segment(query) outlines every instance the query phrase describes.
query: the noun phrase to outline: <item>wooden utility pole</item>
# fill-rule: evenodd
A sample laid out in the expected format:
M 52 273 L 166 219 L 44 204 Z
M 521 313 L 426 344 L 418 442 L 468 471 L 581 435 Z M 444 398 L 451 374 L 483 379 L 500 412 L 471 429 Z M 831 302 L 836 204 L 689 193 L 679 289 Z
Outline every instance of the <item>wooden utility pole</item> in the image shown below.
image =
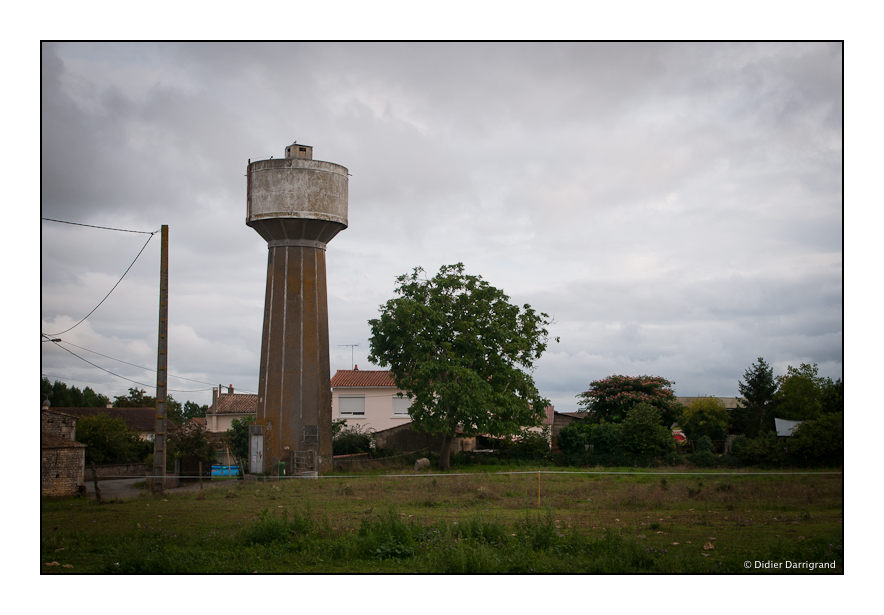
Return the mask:
M 166 417 L 167 395 L 167 341 L 168 319 L 168 225 L 161 225 L 161 251 L 158 344 L 155 427 L 153 468 L 151 484 L 153 492 L 160 492 L 164 489 L 166 466 L 166 450 L 167 422 Z

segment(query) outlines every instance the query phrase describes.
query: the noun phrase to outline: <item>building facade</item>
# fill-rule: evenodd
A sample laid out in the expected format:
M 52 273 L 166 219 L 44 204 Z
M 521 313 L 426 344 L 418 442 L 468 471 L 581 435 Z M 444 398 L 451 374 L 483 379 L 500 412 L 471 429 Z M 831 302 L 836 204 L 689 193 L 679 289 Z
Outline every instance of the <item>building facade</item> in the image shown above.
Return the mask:
M 230 429 L 234 420 L 256 415 L 258 402 L 258 396 L 254 394 L 235 393 L 232 384 L 227 387 L 227 393 L 223 392 L 220 384 L 217 389 L 213 389 L 213 397 L 212 404 L 208 409 L 206 415 L 206 431 L 210 433 L 223 433 Z
M 75 495 L 84 488 L 85 452 L 86 445 L 75 441 L 77 417 L 43 408 L 41 412 L 41 496 L 57 497 Z
M 408 413 L 411 401 L 401 389 L 397 388 L 391 372 L 387 370 L 359 370 L 357 365 L 353 370 L 338 370 L 331 379 L 332 405 L 332 420 L 346 419 L 348 427 L 358 425 L 366 431 L 379 432 L 406 424 L 411 420 Z

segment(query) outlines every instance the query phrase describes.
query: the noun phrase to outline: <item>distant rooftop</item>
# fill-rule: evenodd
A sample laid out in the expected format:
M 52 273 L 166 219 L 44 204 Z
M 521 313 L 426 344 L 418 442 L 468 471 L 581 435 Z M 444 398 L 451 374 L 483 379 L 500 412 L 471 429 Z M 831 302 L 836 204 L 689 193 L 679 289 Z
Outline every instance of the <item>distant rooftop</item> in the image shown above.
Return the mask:
M 357 365 L 354 370 L 338 370 L 332 378 L 330 383 L 332 388 L 345 387 L 385 387 L 396 388 L 396 384 L 392 372 L 388 370 L 359 370 Z

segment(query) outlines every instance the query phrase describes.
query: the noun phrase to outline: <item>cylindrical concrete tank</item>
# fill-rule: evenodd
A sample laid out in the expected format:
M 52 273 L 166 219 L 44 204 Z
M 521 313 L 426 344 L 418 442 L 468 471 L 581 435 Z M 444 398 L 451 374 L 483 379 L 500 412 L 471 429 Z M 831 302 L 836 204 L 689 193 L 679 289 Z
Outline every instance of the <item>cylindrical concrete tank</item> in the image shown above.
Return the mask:
M 326 472 L 332 469 L 330 376 L 325 255 L 326 244 L 339 232 L 347 227 L 348 189 L 348 169 L 338 164 L 312 160 L 312 147 L 295 143 L 287 147 L 285 158 L 250 162 L 247 171 L 247 223 L 268 242 L 268 261 L 257 409 L 257 428 L 252 430 L 250 467 L 259 467 L 265 472 L 278 471 L 284 463 L 286 473 Z

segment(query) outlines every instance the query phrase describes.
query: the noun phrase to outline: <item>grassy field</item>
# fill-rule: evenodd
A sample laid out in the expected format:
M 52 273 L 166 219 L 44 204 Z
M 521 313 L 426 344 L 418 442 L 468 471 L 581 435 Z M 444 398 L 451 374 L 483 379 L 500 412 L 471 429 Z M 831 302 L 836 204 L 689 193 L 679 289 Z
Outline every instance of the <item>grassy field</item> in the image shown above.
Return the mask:
M 812 574 L 843 573 L 842 478 L 839 474 L 754 475 L 675 474 L 495 473 L 484 467 L 482 473 L 402 476 L 333 476 L 316 480 L 230 481 L 195 492 L 139 497 L 100 504 L 84 497 L 41 502 L 41 573 L 205 573 L 300 572 L 307 573 L 380 572 L 405 573 L 809 573 L 808 568 L 787 568 L 787 562 L 835 562 L 835 569 L 812 570 Z M 771 562 L 771 568 L 756 568 L 755 562 Z

